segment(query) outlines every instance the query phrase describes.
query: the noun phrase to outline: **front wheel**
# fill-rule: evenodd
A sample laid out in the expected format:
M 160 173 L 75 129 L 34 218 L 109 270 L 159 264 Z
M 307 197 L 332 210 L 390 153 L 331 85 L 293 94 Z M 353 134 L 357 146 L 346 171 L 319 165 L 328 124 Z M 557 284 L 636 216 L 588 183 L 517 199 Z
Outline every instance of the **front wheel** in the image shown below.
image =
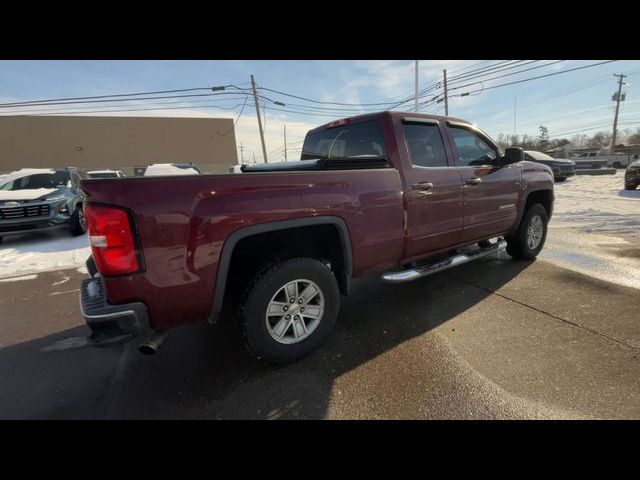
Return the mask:
M 300 359 L 319 347 L 329 334 L 336 320 L 340 300 L 338 286 L 335 276 L 328 266 L 318 260 L 310 258 L 295 258 L 277 264 L 263 271 L 256 276 L 247 289 L 240 305 L 240 322 L 247 347 L 256 357 L 277 363 L 289 363 Z
M 71 216 L 69 226 L 71 233 L 75 236 L 83 235 L 87 230 L 87 226 L 85 217 L 81 206 L 77 206 L 75 210 Z
M 548 217 L 547 212 L 542 204 L 535 204 L 530 206 L 524 214 L 517 231 L 512 235 L 506 238 L 507 244 L 507 253 L 515 258 L 524 259 L 534 259 L 542 249 L 546 240 L 547 233 Z

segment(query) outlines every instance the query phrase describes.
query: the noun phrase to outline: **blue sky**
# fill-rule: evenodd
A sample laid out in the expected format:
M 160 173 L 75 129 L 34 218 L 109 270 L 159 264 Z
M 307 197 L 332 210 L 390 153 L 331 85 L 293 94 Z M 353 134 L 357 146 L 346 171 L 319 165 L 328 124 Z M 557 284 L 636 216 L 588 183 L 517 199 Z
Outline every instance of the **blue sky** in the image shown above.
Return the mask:
M 234 84 L 246 89 L 252 72 L 259 86 L 273 89 L 319 101 L 355 104 L 389 102 L 409 97 L 414 92 L 414 60 L 376 61 L 245 61 L 0 61 L 0 103 L 62 97 L 73 97 L 201 87 Z M 591 64 L 599 60 L 557 62 L 545 60 L 534 63 L 523 62 L 515 68 L 470 81 L 458 79 L 457 86 L 474 83 L 450 93 L 474 92 L 470 96 L 450 98 L 449 114 L 471 120 L 495 137 L 500 133 L 514 133 L 514 103 L 516 114 L 515 131 L 519 134 L 538 135 L 538 125 L 546 126 L 551 137 L 593 133 L 599 130 L 611 131 L 614 104 L 610 99 L 617 87 L 613 73 L 627 73 L 626 101 L 621 104 L 620 130 L 640 128 L 640 61 L 619 61 L 518 84 L 491 89 L 495 85 Z M 33 108 L 4 108 L 0 114 L 38 112 L 102 115 L 173 116 L 221 116 L 237 119 L 246 97 L 240 94 L 211 98 L 175 99 L 66 106 L 62 105 Z M 301 106 L 353 109 L 356 114 L 361 108 L 311 103 L 263 91 L 264 96 L 286 103 L 288 107 L 279 107 L 267 102 L 265 133 L 269 160 L 281 160 L 283 156 L 283 127 L 286 123 L 290 158 L 295 158 L 306 131 L 316 125 L 351 114 L 347 111 L 314 109 L 308 115 L 278 111 L 274 109 L 303 111 Z M 420 81 L 422 89 L 441 80 L 444 67 L 453 78 L 470 70 L 498 64 L 502 60 L 420 60 Z M 262 157 L 253 102 L 249 98 L 236 127 L 236 141 L 244 146 L 245 161 Z M 420 111 L 441 113 L 443 104 L 433 103 Z M 486 79 L 534 67 L 540 68 L 494 80 Z M 434 89 L 428 95 L 440 93 L 442 89 Z M 153 108 L 142 111 L 114 111 Z M 407 103 L 407 111 L 414 103 Z

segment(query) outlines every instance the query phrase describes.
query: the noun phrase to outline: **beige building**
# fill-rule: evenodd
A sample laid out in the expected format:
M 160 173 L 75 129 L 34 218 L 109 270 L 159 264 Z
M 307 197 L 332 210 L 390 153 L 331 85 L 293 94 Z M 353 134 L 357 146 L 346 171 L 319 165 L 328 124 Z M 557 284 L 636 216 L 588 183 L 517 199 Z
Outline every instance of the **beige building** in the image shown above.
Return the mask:
M 0 172 L 8 172 L 23 168 L 39 168 L 73 166 L 85 169 L 120 169 L 128 175 L 133 174 L 134 167 L 142 167 L 154 163 L 196 163 L 204 173 L 228 172 L 230 166 L 238 164 L 233 120 L 224 118 L 112 117 L 66 116 L 0 116 Z

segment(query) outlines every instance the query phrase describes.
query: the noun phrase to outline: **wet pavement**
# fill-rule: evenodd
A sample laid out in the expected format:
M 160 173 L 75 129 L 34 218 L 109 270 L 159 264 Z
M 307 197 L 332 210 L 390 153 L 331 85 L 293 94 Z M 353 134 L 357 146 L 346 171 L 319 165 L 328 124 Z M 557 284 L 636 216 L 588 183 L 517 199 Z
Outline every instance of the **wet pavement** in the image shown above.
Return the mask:
M 387 285 L 374 276 L 355 281 L 353 295 L 344 300 L 336 328 L 325 345 L 315 354 L 293 365 L 278 367 L 255 360 L 244 350 L 234 318 L 228 315 L 217 325 L 197 324 L 176 329 L 157 356 L 140 356 L 135 344 L 99 349 L 83 344 L 88 329 L 82 323 L 77 305 L 77 287 L 83 275 L 74 270 L 44 273 L 21 280 L 2 283 L 0 338 L 0 418 L 403 418 L 640 418 L 640 326 L 637 321 L 640 291 L 590 278 L 543 261 L 520 262 L 498 257 L 485 259 L 405 285 Z

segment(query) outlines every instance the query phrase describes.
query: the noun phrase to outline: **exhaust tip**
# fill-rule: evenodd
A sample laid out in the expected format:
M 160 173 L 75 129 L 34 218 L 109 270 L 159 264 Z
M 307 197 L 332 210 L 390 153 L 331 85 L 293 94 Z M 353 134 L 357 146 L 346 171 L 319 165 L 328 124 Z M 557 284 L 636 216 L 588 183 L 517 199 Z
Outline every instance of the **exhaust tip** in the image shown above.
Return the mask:
M 157 351 L 156 349 L 151 346 L 146 344 L 143 344 L 139 346 L 139 352 L 146 355 L 154 355 Z
M 139 346 L 140 353 L 147 355 L 153 355 L 157 353 L 160 348 L 163 344 L 168 334 L 169 330 L 159 330 L 154 332 L 150 337 Z

